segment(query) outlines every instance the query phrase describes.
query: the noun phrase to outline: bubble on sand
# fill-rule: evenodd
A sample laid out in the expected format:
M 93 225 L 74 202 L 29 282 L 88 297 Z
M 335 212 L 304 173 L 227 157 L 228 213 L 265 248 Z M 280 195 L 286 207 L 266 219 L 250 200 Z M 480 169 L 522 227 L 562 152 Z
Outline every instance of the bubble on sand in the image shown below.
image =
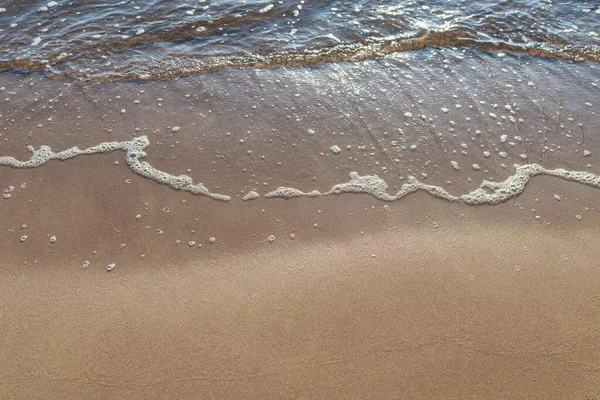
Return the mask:
M 247 201 L 259 198 L 260 196 L 257 192 L 253 191 L 249 191 L 242 199 L 243 201 Z
M 293 240 L 296 238 L 295 233 L 294 235 L 293 233 L 289 235 L 290 239 Z
M 209 239 L 209 243 L 212 244 L 214 244 L 216 242 L 216 238 L 214 237 L 210 237 Z
M 108 265 L 106 269 L 108 271 L 106 272 L 111 272 L 116 266 L 116 264 L 114 263 L 112 263 Z
M 188 244 L 189 247 L 192 247 L 196 245 L 197 244 L 193 241 L 190 241 Z
M 54 236 L 51 236 L 49 240 L 51 244 L 52 243 L 55 243 L 57 241 L 57 237 L 53 235 Z
M 21 235 L 20 242 L 22 243 L 26 241 L 28 237 L 27 235 L 23 235 L 22 237 Z

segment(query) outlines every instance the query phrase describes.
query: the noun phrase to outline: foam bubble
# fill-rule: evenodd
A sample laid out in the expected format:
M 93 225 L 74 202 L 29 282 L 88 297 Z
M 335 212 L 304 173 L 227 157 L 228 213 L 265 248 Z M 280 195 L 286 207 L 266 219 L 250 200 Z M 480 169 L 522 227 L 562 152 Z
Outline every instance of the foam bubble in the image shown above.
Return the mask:
M 322 195 L 322 193 L 316 190 L 308 193 L 303 192 L 297 189 L 289 187 L 279 187 L 279 188 L 269 193 L 265 194 L 265 198 L 271 198 L 278 197 L 290 199 L 296 197 L 317 197 Z
M 530 179 L 534 176 L 543 174 L 600 188 L 600 176 L 584 171 L 569 171 L 561 168 L 552 170 L 547 169 L 537 164 L 515 165 L 516 170 L 514 175 L 501 182 L 482 181 L 480 187 L 462 196 L 454 196 L 441 187 L 422 183 L 413 176 L 409 176 L 408 180 L 395 195 L 389 194 L 387 183 L 377 175 L 369 176 L 361 176 L 356 172 L 350 172 L 350 182 L 334 185 L 329 191 L 322 193 L 315 191 L 308 193 L 289 187 L 282 187 L 264 196 L 268 198 L 275 197 L 289 198 L 306 196 L 314 197 L 348 193 L 362 193 L 371 195 L 383 201 L 395 201 L 411 193 L 421 190 L 426 192 L 433 196 L 450 201 L 462 201 L 470 205 L 485 204 L 498 204 L 522 193 Z M 558 201 L 560 196 L 554 196 Z
M 316 190 L 306 193 L 294 188 L 288 187 L 281 187 L 265 195 L 266 198 L 280 197 L 289 199 L 295 197 L 315 197 L 348 193 L 360 193 L 369 194 L 383 201 L 395 201 L 409 194 L 419 190 L 425 191 L 434 196 L 442 198 L 451 201 L 458 200 L 458 197 L 452 195 L 442 188 L 436 186 L 424 184 L 420 182 L 414 177 L 410 176 L 407 183 L 403 185 L 398 193 L 394 195 L 390 195 L 387 191 L 388 187 L 387 183 L 377 175 L 372 175 L 361 176 L 356 172 L 350 172 L 350 182 L 334 185 L 329 191 L 322 193 Z
M 600 177 L 591 173 L 583 171 L 568 171 L 561 168 L 552 170 L 546 169 L 537 164 L 529 164 L 521 166 L 515 165 L 516 173 L 502 182 L 492 182 L 484 180 L 479 188 L 465 195 L 461 196 L 462 200 L 470 204 L 497 204 L 505 201 L 523 192 L 527 184 L 532 177 L 538 175 L 546 175 L 558 177 L 567 180 L 573 181 L 600 188 Z
M 272 4 L 270 4 L 266 6 L 258 11 L 261 14 L 263 14 L 268 12 L 275 6 Z
M 159 183 L 170 187 L 176 190 L 186 191 L 196 195 L 202 195 L 216 200 L 229 201 L 231 197 L 224 195 L 212 193 L 201 183 L 194 184 L 192 178 L 186 175 L 175 176 L 163 171 L 161 171 L 153 167 L 147 162 L 139 160 L 147 155 L 144 151 L 150 143 L 146 136 L 139 136 L 130 141 L 116 142 L 105 142 L 84 150 L 75 147 L 56 153 L 49 147 L 44 145 L 36 150 L 32 146 L 28 146 L 31 155 L 29 160 L 21 161 L 9 156 L 0 157 L 0 166 L 6 166 L 14 168 L 37 168 L 54 159 L 58 159 L 64 161 L 80 155 L 105 154 L 118 150 L 122 150 L 126 152 L 126 162 L 129 168 L 135 173 Z
M 257 192 L 253 191 L 249 191 L 242 199 L 243 201 L 247 201 L 259 198 L 260 196 Z
M 394 201 L 419 190 L 425 191 L 433 196 L 450 201 L 461 200 L 468 204 L 498 204 L 520 194 L 533 176 L 543 174 L 600 188 L 600 176 L 584 171 L 570 171 L 563 169 L 548 170 L 537 164 L 515 165 L 515 174 L 500 182 L 483 181 L 479 188 L 461 196 L 454 196 L 441 187 L 424 184 L 411 175 L 396 194 L 388 194 L 388 184 L 377 175 L 360 176 L 357 172 L 351 172 L 349 182 L 336 184 L 328 191 L 323 193 L 317 190 L 305 192 L 292 187 L 281 187 L 265 195 L 266 198 L 275 198 L 316 197 L 349 193 L 365 193 L 384 201 Z M 201 183 L 194 184 L 192 178 L 186 175 L 175 176 L 152 167 L 149 163 L 139 160 L 147 155 L 144 151 L 150 144 L 147 136 L 139 136 L 130 141 L 118 142 L 106 142 L 83 150 L 75 147 L 56 153 L 48 146 L 42 146 L 38 149 L 28 146 L 32 156 L 27 160 L 22 161 L 9 156 L 0 157 L 0 165 L 15 168 L 37 168 L 54 159 L 67 160 L 80 155 L 104 154 L 119 150 L 126 151 L 126 164 L 135 173 L 176 190 L 186 191 L 198 195 L 203 195 L 216 200 L 229 201 L 229 196 L 212 193 Z M 246 201 L 259 197 L 258 193 L 251 191 L 242 199 Z M 14 188 L 4 189 L 4 195 L 10 194 Z M 499 156 L 505 158 L 507 154 L 500 151 Z M 217 240 L 213 237 L 209 239 L 211 245 Z M 479 165 L 473 164 L 473 169 L 477 170 Z

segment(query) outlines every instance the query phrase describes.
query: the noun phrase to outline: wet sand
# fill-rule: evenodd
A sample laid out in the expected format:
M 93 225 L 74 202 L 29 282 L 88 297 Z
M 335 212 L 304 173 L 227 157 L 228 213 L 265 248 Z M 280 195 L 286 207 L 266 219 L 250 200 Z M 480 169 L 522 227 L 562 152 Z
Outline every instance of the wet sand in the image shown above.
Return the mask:
M 77 86 L 32 75 L 0 74 L 3 95 L 10 98 L 2 109 L 2 154 L 27 159 L 26 145 L 50 145 L 55 151 L 148 135 L 147 161 L 160 170 L 189 175 L 212 191 L 233 197 L 228 203 L 175 190 L 134 174 L 126 165 L 124 151 L 51 162 L 37 169 L 0 168 L 0 188 L 14 187 L 10 198 L 0 202 L 1 283 L 0 332 L 0 398 L 524 398 L 592 399 L 600 397 L 598 237 L 599 189 L 547 176 L 535 176 L 522 194 L 494 207 L 443 201 L 421 191 L 389 204 L 363 194 L 313 198 L 240 200 L 251 189 L 263 195 L 281 185 L 323 191 L 348 180 L 349 171 L 382 176 L 394 193 L 410 174 L 460 195 L 479 186 L 483 178 L 501 181 L 515 172 L 511 164 L 529 162 L 597 173 L 597 105 L 593 103 L 597 73 L 584 63 L 566 68 L 551 61 L 457 58 L 452 54 L 433 54 L 427 72 L 415 62 L 322 67 L 314 70 L 224 71 L 210 75 L 141 84 L 132 82 Z M 449 75 L 430 73 L 449 64 Z M 343 150 L 337 156 L 329 150 L 334 143 Z M 522 118 L 521 124 L 510 124 L 510 115 Z M 517 104 L 512 115 L 504 104 Z

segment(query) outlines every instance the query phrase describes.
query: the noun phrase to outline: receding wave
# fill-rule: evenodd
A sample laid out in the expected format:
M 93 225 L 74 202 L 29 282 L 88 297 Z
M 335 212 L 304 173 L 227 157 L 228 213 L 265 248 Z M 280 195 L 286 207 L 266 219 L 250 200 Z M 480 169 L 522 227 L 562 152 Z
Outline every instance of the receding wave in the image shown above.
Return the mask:
M 115 7 L 100 3 L 70 4 L 53 2 L 52 8 L 43 2 L 9 2 L 0 16 L 0 57 L 0 70 L 41 71 L 50 77 L 65 77 L 81 81 L 165 79 L 178 76 L 208 72 L 223 68 L 262 68 L 310 66 L 334 62 L 356 62 L 381 58 L 401 52 L 426 48 L 462 47 L 489 52 L 506 52 L 573 61 L 600 61 L 599 33 L 600 9 L 572 4 L 556 4 L 543 0 L 494 1 L 478 3 L 455 0 L 431 0 L 425 5 L 415 2 L 402 3 L 384 1 L 331 1 L 326 4 L 283 1 L 276 3 L 253 1 L 246 4 L 225 0 L 207 0 L 196 4 L 180 1 L 166 2 L 151 1 L 138 5 Z
M 40 70 L 52 77 L 67 77 L 77 80 L 93 82 L 112 80 L 155 80 L 215 71 L 224 68 L 266 68 L 311 66 L 335 62 L 357 62 L 378 59 L 401 52 L 429 48 L 464 47 L 492 53 L 508 52 L 518 54 L 525 54 L 536 57 L 551 58 L 576 62 L 589 61 L 600 62 L 600 46 L 588 46 L 558 45 L 545 43 L 525 44 L 517 44 L 497 41 L 491 42 L 465 36 L 465 32 L 428 32 L 420 32 L 416 37 L 408 37 L 378 40 L 368 43 L 341 44 L 298 52 L 225 54 L 209 55 L 172 54 L 166 57 L 147 61 L 131 60 L 107 69 L 90 72 L 91 66 L 87 66 L 87 60 L 81 59 L 80 52 L 77 66 L 70 62 L 68 58 L 51 63 L 28 59 L 20 60 L 0 61 L 0 69 Z

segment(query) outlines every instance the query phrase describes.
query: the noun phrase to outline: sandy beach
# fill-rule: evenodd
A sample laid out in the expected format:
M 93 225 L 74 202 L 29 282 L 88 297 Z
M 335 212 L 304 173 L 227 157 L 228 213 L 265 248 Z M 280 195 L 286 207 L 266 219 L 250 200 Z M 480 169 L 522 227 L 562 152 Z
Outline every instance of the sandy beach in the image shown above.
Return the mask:
M 575 223 L 554 215 L 550 226 L 524 219 L 515 205 L 501 205 L 481 218 L 476 208 L 463 206 L 451 211 L 435 205 L 436 200 L 418 194 L 412 203 L 386 212 L 379 207 L 372 214 L 385 214 L 388 221 L 399 220 L 398 227 L 367 225 L 366 233 L 309 242 L 300 235 L 293 241 L 281 233 L 271 245 L 262 238 L 253 245 L 258 250 L 218 256 L 231 242 L 218 249 L 189 249 L 184 244 L 152 253 L 152 262 L 120 255 L 117 268 L 109 274 L 94 258 L 86 271 L 74 260 L 61 260 L 55 252 L 39 255 L 40 263 L 23 265 L 21 256 L 3 257 L 2 268 L 2 382 L 0 389 L 3 398 L 274 398 L 597 398 L 599 381 L 598 292 L 596 216 Z M 402 224 L 407 216 L 423 205 L 431 207 L 431 216 L 412 229 Z M 323 218 L 323 226 L 334 231 L 356 229 L 355 223 L 332 217 Z M 297 218 L 310 218 L 301 211 L 291 211 Z M 245 232 L 268 229 L 265 223 Z M 351 199 L 365 206 L 369 199 Z M 434 215 L 439 228 L 431 224 Z
M 133 172 L 123 150 L 51 161 L 35 169 L 0 167 L 0 184 L 8 198 L 0 200 L 0 293 L 0 398 L 260 399 L 269 398 L 336 399 L 600 399 L 600 359 L 599 188 L 542 174 L 531 179 L 522 193 L 499 204 L 475 206 L 461 200 L 447 201 L 420 191 L 389 203 L 364 193 L 295 198 L 265 198 L 265 194 L 282 186 L 323 193 L 348 180 L 350 172 L 381 177 L 394 194 L 412 177 L 461 197 L 487 180 L 502 182 L 516 172 L 514 164 L 539 163 L 545 167 L 597 173 L 598 136 L 596 69 L 585 63 L 570 66 L 527 58 L 480 55 L 463 59 L 460 51 L 416 52 L 412 63 L 400 58 L 354 65 L 330 64 L 314 68 L 224 71 L 164 81 L 79 84 L 28 74 L 0 73 L 3 98 L 0 155 L 26 161 L 29 147 L 49 146 L 56 151 L 148 136 L 145 160 L 158 170 L 189 177 L 232 200 L 225 202 L 176 190 Z M 257 200 L 241 200 L 250 190 L 262 195 Z

